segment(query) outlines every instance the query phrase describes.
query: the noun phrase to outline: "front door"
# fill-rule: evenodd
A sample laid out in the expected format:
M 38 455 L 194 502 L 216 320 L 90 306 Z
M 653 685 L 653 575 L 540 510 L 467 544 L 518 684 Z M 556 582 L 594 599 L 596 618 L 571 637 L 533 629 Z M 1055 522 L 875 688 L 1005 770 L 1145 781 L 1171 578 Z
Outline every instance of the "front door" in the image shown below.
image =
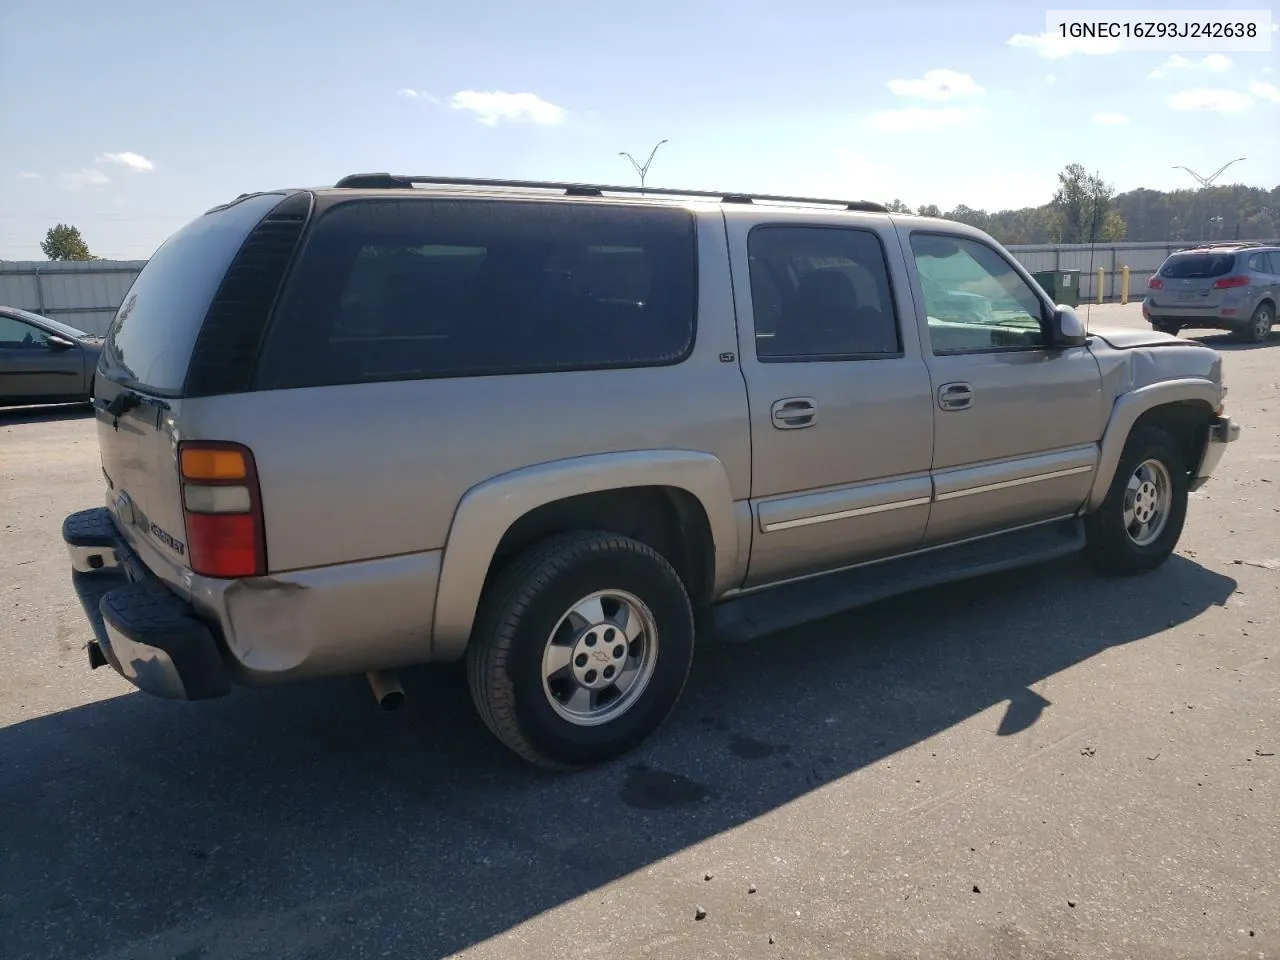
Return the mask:
M 1052 349 L 1047 340 L 1049 305 L 1008 257 L 983 239 L 902 228 L 904 247 L 911 251 L 911 267 L 926 338 L 924 353 L 933 388 L 935 439 L 932 463 L 935 499 L 924 542 L 932 545 L 1074 514 L 1082 505 L 1092 485 L 1105 418 L 1100 369 L 1087 347 Z
M 55 344 L 47 333 L 33 325 L 12 317 L 0 315 L 0 395 L 12 400 L 29 399 L 33 403 L 75 395 L 82 389 L 84 360 L 79 345 L 68 347 Z
M 906 271 L 894 248 L 896 236 L 883 220 L 836 214 L 831 222 L 755 224 L 750 214 L 728 209 L 726 213 L 738 312 L 741 367 L 746 379 L 751 421 L 753 538 L 746 586 L 755 586 L 916 549 L 924 535 L 931 495 L 929 469 L 933 445 L 932 392 L 911 312 Z

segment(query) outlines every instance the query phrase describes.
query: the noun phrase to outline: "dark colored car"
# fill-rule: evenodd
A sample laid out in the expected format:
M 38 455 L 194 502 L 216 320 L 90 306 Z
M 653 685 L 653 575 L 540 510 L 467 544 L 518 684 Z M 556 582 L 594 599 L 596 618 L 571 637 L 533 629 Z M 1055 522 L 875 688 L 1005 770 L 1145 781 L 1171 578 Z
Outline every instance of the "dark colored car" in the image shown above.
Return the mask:
M 1203 328 L 1229 330 L 1248 342 L 1261 343 L 1269 338 L 1276 316 L 1277 303 L 1280 298 L 1280 247 L 1250 242 L 1225 242 L 1177 252 L 1168 257 L 1148 284 L 1148 292 L 1143 304 L 1143 315 L 1156 330 L 1176 335 L 1181 328 Z
M 47 317 L 10 307 L 0 306 L 0 407 L 33 404 L 88 402 L 92 396 L 95 372 L 104 339 Z

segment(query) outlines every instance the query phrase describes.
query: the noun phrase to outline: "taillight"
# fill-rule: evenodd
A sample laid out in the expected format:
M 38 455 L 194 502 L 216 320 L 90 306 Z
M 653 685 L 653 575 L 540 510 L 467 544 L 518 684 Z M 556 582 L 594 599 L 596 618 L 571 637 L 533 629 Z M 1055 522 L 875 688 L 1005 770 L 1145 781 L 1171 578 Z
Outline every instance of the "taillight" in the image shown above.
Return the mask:
M 1217 289 L 1224 289 L 1248 286 L 1249 282 L 1248 276 L 1241 275 L 1219 278 L 1214 281 L 1213 287 Z
M 1147 286 L 1151 289 L 1163 289 L 1164 286 L 1163 281 L 1159 276 L 1152 276 L 1148 281 Z
M 240 578 L 266 575 L 265 540 L 258 481 L 253 457 L 249 449 L 239 444 L 226 442 L 184 441 L 179 445 L 179 468 L 188 547 L 193 573 L 216 578 Z

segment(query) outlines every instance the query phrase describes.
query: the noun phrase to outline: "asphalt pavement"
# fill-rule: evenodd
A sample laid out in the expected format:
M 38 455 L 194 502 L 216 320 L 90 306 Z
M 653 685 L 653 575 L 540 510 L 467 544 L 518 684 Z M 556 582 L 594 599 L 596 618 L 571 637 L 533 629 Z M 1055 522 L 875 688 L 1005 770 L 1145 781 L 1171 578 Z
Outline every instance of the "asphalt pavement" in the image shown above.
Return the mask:
M 363 678 L 246 691 L 204 704 L 171 703 L 143 696 L 107 669 L 90 672 L 82 647 L 89 633 L 72 588 L 58 529 L 65 513 L 103 502 L 93 421 L 82 409 L 0 412 L 0 958 L 228 959 L 233 958 L 723 958 L 1280 958 L 1280 407 L 1280 337 L 1256 348 L 1205 335 L 1225 355 L 1229 413 L 1245 426 L 1213 481 L 1194 497 L 1178 554 L 1151 576 L 1108 581 L 1072 559 L 875 605 L 747 646 L 703 645 L 677 713 L 641 751 L 615 764 L 572 776 L 541 774 L 509 755 L 480 724 L 457 668 L 426 668 L 406 676 L 410 705 L 397 714 L 379 714 Z M 1092 308 L 1092 321 L 1141 324 L 1134 306 Z

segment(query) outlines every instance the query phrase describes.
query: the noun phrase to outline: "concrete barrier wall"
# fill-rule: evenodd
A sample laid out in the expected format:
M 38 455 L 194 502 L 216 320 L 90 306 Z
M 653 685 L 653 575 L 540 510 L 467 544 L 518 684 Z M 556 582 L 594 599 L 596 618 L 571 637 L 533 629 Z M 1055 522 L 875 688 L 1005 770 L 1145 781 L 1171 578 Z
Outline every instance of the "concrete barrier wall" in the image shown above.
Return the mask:
M 0 262 L 0 303 L 53 317 L 91 333 L 103 334 L 133 281 L 147 261 L 100 261 L 79 262 L 18 261 Z M 1130 268 L 1130 300 L 1141 300 L 1147 281 L 1171 252 L 1192 245 L 1185 242 L 1090 244 L 1086 245 L 1014 245 L 1007 248 L 1031 273 L 1050 270 L 1081 270 L 1080 302 L 1096 301 L 1099 284 L 1096 270 L 1103 269 L 1101 286 L 1104 302 L 1121 300 L 1123 267 Z

